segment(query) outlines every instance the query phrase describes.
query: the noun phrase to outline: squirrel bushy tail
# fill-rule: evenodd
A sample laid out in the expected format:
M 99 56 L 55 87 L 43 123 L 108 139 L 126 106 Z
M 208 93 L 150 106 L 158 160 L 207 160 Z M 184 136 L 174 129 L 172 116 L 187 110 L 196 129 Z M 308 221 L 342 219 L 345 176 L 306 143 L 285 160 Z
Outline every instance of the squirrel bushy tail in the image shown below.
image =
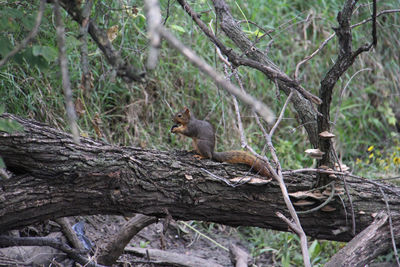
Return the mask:
M 234 163 L 238 163 L 245 164 L 249 166 L 255 171 L 259 173 L 260 175 L 265 176 L 270 176 L 270 174 L 266 167 L 266 163 L 260 159 L 244 151 L 227 151 L 225 152 L 213 152 L 212 156 L 214 160 L 221 162 Z

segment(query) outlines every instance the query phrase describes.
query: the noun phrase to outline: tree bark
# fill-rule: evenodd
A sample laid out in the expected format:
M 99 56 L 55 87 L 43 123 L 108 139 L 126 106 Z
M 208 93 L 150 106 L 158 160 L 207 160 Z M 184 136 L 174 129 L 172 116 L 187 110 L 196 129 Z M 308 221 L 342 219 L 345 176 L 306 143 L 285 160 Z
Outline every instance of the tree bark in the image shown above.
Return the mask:
M 122 214 L 139 213 L 163 218 L 169 214 L 177 220 L 201 220 L 236 226 L 240 225 L 255 226 L 283 231 L 288 231 L 288 225 L 274 214 L 278 212 L 289 216 L 277 182 L 265 180 L 261 183 L 255 181 L 236 186 L 227 185 L 231 178 L 257 176 L 248 172 L 248 168 L 244 166 L 217 163 L 209 160 L 196 160 L 189 152 L 148 150 L 131 147 L 118 147 L 81 137 L 81 144 L 74 143 L 70 135 L 37 122 L 25 119 L 9 114 L 4 114 L 0 117 L 15 120 L 23 126 L 24 132 L 8 133 L 0 132 L 0 154 L 9 169 L 14 175 L 9 179 L 0 179 L 0 232 L 6 231 L 50 219 L 68 216 L 97 214 Z M 321 210 L 306 214 L 299 214 L 300 220 L 307 235 L 320 239 L 347 241 L 352 240 L 348 201 L 345 194 L 335 195 L 329 204 L 335 211 L 326 212 Z M 356 234 L 366 228 L 373 220 L 373 215 L 386 207 L 379 190 L 372 184 L 349 176 L 346 181 L 353 200 L 356 217 Z M 284 178 L 290 193 L 309 190 L 316 175 L 307 175 L 293 174 Z M 399 198 L 400 188 L 393 185 L 390 190 L 385 190 L 391 207 L 393 221 L 399 219 L 400 203 Z M 304 209 L 308 210 L 322 203 L 325 199 L 318 201 L 314 199 L 315 204 Z M 400 230 L 397 226 L 394 230 L 396 236 L 400 236 Z
M 388 223 L 388 214 L 380 213 L 372 224 L 364 230 L 352 240 L 348 244 L 332 257 L 325 267 L 331 267 L 340 266 L 344 267 L 365 266 L 372 260 L 387 250 L 379 244 L 392 242 Z M 395 228 L 399 228 L 400 220 L 395 220 L 393 226 Z M 370 243 L 375 244 L 375 248 L 371 250 Z M 396 240 L 399 244 L 399 235 Z

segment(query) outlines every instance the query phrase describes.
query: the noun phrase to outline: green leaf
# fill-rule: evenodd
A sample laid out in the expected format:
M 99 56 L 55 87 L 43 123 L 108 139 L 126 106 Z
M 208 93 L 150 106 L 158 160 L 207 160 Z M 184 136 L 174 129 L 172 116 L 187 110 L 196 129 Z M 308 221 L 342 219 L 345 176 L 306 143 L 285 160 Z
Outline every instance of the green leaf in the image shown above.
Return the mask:
M 184 33 L 186 32 L 184 28 L 178 25 L 171 25 L 171 28 L 177 31 Z
M 0 115 L 4 113 L 5 111 L 5 106 L 2 104 L 0 104 Z
M 32 47 L 32 54 L 35 56 L 43 56 L 46 60 L 48 63 L 52 62 L 56 60 L 58 56 L 58 52 L 56 48 L 48 46 L 42 46 L 36 45 Z
M 37 15 L 35 13 L 32 17 L 32 14 L 31 16 L 27 16 L 27 15 L 22 17 L 21 19 L 22 23 L 26 29 L 26 30 L 30 30 L 29 31 L 34 27 L 35 19 Z
M 315 239 L 309 248 L 309 251 L 311 259 L 313 259 L 317 257 L 320 253 L 321 251 L 321 247 L 318 241 L 316 240 Z
M 42 70 L 46 70 L 48 67 L 49 66 L 48 63 L 43 56 L 40 55 L 38 56 L 33 55 L 32 48 L 28 48 L 14 56 L 15 62 L 17 62 L 19 64 L 25 64 L 25 62 L 32 66 L 36 66 Z
M 4 58 L 12 49 L 13 46 L 12 45 L 8 38 L 1 36 L 0 37 L 0 56 Z
M 17 122 L 10 119 L 0 119 L 0 131 L 12 133 L 13 132 L 20 132 L 24 129 L 22 125 Z

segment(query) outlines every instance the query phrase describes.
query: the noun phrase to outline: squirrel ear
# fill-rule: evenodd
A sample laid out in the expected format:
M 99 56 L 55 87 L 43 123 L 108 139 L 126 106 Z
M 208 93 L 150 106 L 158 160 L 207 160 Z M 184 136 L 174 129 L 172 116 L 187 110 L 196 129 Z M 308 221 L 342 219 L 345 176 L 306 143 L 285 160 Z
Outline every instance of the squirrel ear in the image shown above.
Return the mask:
M 185 105 L 184 109 L 184 113 L 187 115 L 191 114 L 190 113 L 190 111 Z

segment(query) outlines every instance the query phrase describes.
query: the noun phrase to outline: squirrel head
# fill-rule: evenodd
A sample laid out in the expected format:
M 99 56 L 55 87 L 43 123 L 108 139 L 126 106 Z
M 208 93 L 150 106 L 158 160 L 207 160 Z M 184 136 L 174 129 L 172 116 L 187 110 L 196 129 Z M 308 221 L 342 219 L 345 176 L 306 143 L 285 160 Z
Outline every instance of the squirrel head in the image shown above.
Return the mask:
M 190 117 L 191 117 L 190 110 L 185 106 L 183 110 L 175 114 L 173 118 L 173 122 L 177 124 L 185 125 L 189 123 Z

